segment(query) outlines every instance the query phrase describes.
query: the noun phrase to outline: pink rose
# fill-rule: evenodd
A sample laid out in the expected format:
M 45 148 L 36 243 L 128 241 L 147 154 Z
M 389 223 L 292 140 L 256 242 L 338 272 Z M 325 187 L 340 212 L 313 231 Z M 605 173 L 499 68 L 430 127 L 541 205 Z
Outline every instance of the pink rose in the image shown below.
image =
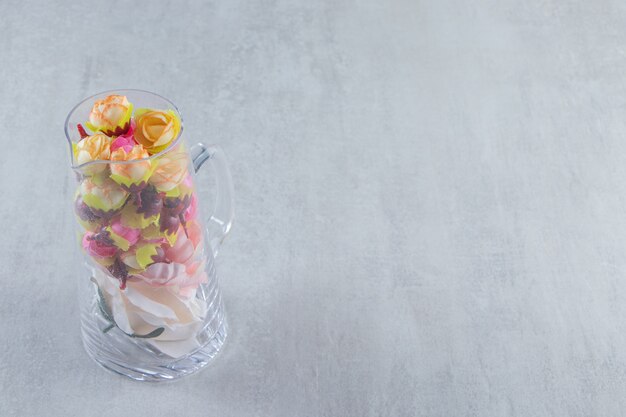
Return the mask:
M 168 286 L 178 286 L 181 290 L 189 288 L 194 289 L 207 280 L 207 276 L 204 270 L 196 268 L 191 275 L 184 265 L 176 263 L 155 263 L 147 267 L 147 269 L 140 274 L 132 276 L 138 278 L 150 285 L 155 287 Z
M 187 233 L 189 238 L 193 243 L 194 247 L 198 248 L 201 243 L 203 239 L 203 233 L 201 228 L 197 221 L 189 221 L 186 225 Z
M 194 192 L 191 196 L 191 200 L 188 208 L 185 210 L 184 215 L 184 219 L 187 221 L 193 220 L 196 218 L 197 212 L 197 200 L 196 195 Z
M 193 189 L 193 179 L 190 173 L 184 180 L 183 183 L 187 188 L 192 189 Z
M 124 134 L 119 136 L 112 141 L 110 148 L 111 152 L 112 152 L 120 148 L 124 149 L 125 153 L 129 153 L 137 143 L 133 137 L 135 127 L 135 123 L 133 119 L 131 119 L 130 124 L 129 130 Z
M 111 224 L 107 229 L 109 236 L 115 245 L 126 252 L 129 248 L 137 243 L 141 235 L 141 230 L 137 228 L 133 228 L 125 226 L 121 223 L 120 217 L 116 217 L 111 223 Z
M 117 251 L 116 247 L 110 239 L 104 237 L 102 233 L 98 233 L 86 232 L 82 240 L 82 245 L 85 251 L 91 256 L 95 258 L 107 258 L 111 257 L 115 255 Z
M 178 236 L 176 241 L 174 245 L 165 250 L 165 254 L 166 258 L 173 262 L 181 264 L 186 264 L 189 259 L 194 255 L 195 248 L 191 240 L 187 236 L 181 226 L 178 231 Z
M 147 267 L 142 273 L 138 275 L 145 282 L 153 286 L 175 285 L 176 282 L 180 282 L 184 280 L 186 276 L 186 269 L 184 265 L 177 263 L 155 263 Z

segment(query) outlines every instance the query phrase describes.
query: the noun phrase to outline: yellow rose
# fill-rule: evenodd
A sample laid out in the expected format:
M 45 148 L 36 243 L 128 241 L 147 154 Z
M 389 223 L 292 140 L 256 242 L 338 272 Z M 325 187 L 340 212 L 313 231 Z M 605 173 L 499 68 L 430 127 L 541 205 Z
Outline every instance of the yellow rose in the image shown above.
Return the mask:
M 179 149 L 169 151 L 164 155 L 158 158 L 156 162 L 156 167 L 148 182 L 152 184 L 160 191 L 168 192 L 172 190 L 183 181 L 188 174 L 188 170 L 187 169 L 189 162 L 187 154 L 181 146 Z
M 157 153 L 165 149 L 179 134 L 181 127 L 181 123 L 179 118 L 175 112 L 171 110 L 164 111 L 147 109 L 137 109 L 135 116 L 136 126 L 134 133 L 135 139 L 151 154 Z
M 85 163 L 97 160 L 108 160 L 110 157 L 110 150 L 111 138 L 101 133 L 96 134 L 85 138 L 74 145 L 74 155 L 77 166 Z M 87 175 L 94 175 L 105 170 L 108 164 L 95 164 L 87 167 L 83 168 L 82 172 Z
M 94 131 L 101 131 L 110 136 L 118 136 L 124 133 L 128 130 L 133 108 L 132 104 L 128 100 L 126 96 L 116 95 L 110 95 L 103 99 L 95 102 L 89 115 L 89 121 L 85 123 L 88 128 Z
M 111 163 L 111 179 L 126 188 L 131 189 L 133 185 L 138 185 L 147 180 L 150 174 L 151 160 L 145 160 L 143 161 L 135 161 L 127 164 Z M 149 154 L 142 146 L 136 145 L 127 153 L 124 148 L 119 148 L 111 154 L 111 161 L 130 161 L 148 158 Z

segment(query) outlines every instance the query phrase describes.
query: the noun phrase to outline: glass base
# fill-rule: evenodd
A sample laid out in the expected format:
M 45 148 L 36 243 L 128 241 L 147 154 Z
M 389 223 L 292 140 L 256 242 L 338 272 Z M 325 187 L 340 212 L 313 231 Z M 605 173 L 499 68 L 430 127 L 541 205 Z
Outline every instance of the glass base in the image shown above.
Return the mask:
M 174 358 L 163 353 L 146 341 L 129 337 L 118 329 L 114 328 L 105 334 L 95 326 L 86 325 L 83 321 L 82 331 L 84 347 L 90 357 L 101 366 L 111 371 L 135 380 L 150 382 L 171 381 L 196 372 L 204 367 L 213 360 L 222 349 L 228 333 L 228 325 L 224 314 L 222 313 L 215 327 L 211 326 L 214 330 L 206 329 L 204 334 L 200 334 L 196 339 L 205 341 L 202 346 L 193 350 L 188 354 L 180 357 Z

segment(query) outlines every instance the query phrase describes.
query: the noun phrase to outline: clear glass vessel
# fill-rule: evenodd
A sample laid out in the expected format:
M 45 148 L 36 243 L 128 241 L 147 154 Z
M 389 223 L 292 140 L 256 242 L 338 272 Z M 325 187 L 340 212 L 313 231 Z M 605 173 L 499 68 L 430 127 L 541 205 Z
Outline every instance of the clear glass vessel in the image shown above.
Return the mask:
M 69 113 L 65 125 L 65 133 L 70 146 L 71 166 L 77 181 L 73 204 L 77 226 L 77 243 L 81 252 L 78 273 L 82 336 L 86 351 L 99 364 L 110 370 L 137 380 L 148 381 L 172 380 L 197 371 L 211 361 L 221 349 L 227 335 L 227 324 L 213 261 L 223 240 L 230 230 L 233 218 L 233 190 L 231 177 L 223 151 L 218 147 L 195 143 L 192 147 L 184 141 L 181 115 L 174 104 L 159 95 L 139 90 L 117 90 L 100 93 L 82 101 Z M 99 160 L 78 164 L 75 150 L 84 133 L 82 126 L 88 118 L 94 102 L 113 94 L 126 96 L 135 107 L 159 109 L 173 112 L 180 119 L 179 133 L 167 148 L 142 159 L 117 161 Z M 216 205 L 210 216 L 204 220 L 196 186 L 198 179 L 195 174 L 207 160 L 214 166 L 216 177 Z

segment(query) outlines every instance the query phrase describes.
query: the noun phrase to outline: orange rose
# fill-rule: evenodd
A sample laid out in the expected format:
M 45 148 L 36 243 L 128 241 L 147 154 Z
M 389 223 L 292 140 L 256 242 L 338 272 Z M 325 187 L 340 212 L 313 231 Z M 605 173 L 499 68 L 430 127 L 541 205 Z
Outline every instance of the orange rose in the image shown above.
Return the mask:
M 111 163 L 111 179 L 128 189 L 132 188 L 132 185 L 137 185 L 146 181 L 150 174 L 151 162 L 149 159 L 142 161 L 135 161 L 131 163 L 122 164 L 118 163 Z M 124 148 L 117 148 L 111 155 L 111 161 L 130 161 L 148 158 L 150 154 L 140 145 L 136 145 L 127 153 Z
M 181 147 L 178 149 L 169 151 L 164 155 L 158 158 L 155 169 L 148 182 L 152 184 L 160 191 L 169 192 L 183 181 L 188 174 L 188 170 L 187 169 L 189 161 L 186 153 Z
M 74 145 L 74 155 L 77 166 L 78 165 L 97 160 L 108 160 L 110 156 L 110 150 L 111 138 L 101 133 L 96 134 L 85 138 Z M 108 164 L 95 164 L 83 168 L 82 172 L 87 175 L 94 175 L 105 170 Z
M 126 96 L 116 95 L 110 95 L 103 99 L 95 102 L 89 115 L 89 121 L 85 123 L 88 128 L 94 131 L 101 131 L 110 136 L 118 136 L 126 132 L 128 129 L 133 107 Z
M 102 179 L 102 177 L 90 177 L 83 180 L 79 188 L 80 195 L 83 201 L 91 210 L 96 215 L 102 217 L 121 208 L 124 204 L 129 196 L 129 192 L 125 190 L 109 178 Z
M 171 110 L 164 111 L 145 109 L 137 109 L 135 116 L 136 128 L 134 132 L 134 136 L 137 142 L 143 145 L 146 150 L 151 154 L 155 154 L 165 149 L 178 135 L 181 129 L 181 123 L 177 114 Z

